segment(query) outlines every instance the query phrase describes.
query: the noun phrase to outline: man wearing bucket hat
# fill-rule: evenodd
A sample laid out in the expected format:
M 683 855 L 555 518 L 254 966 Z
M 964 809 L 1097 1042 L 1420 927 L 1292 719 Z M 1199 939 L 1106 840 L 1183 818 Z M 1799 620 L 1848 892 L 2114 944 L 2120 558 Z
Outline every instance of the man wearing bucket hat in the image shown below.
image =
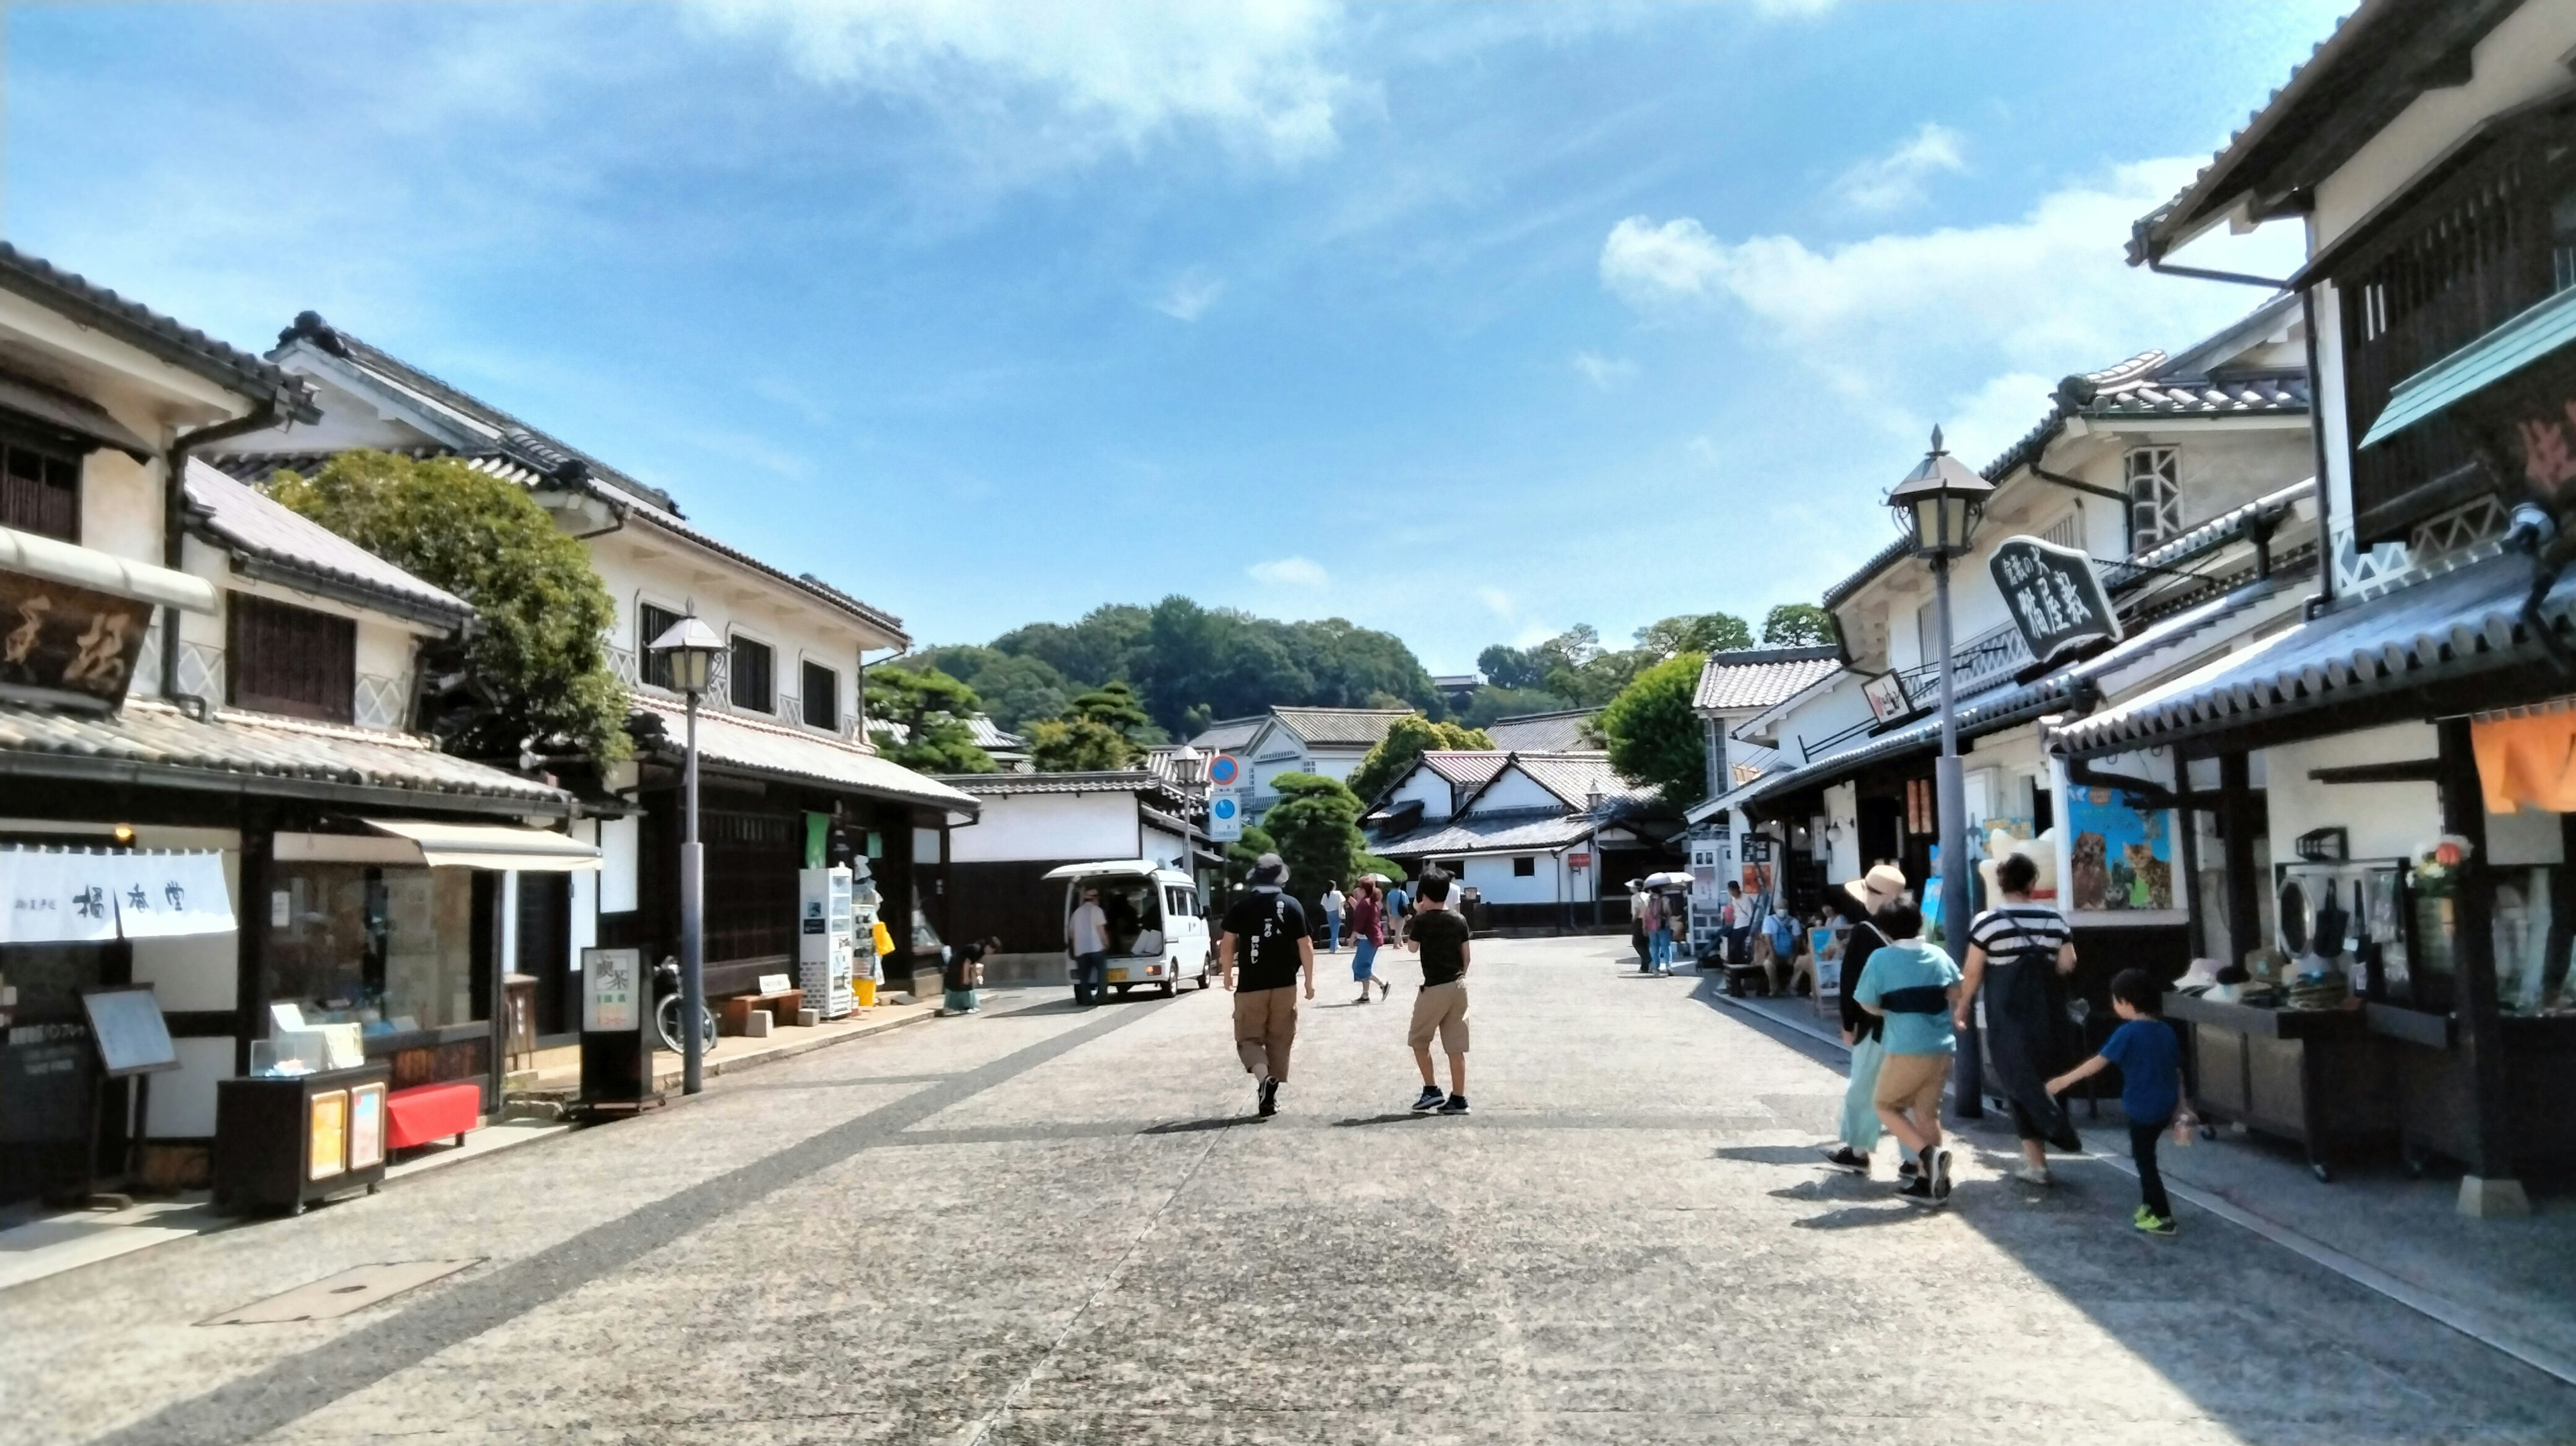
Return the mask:
M 1905 898 L 1906 882 L 1902 871 L 1891 863 L 1879 863 L 1861 877 L 1845 883 L 1844 888 L 1859 916 L 1849 932 L 1840 966 L 1839 1007 L 1844 1042 L 1851 1046 L 1850 1074 L 1840 1118 L 1839 1143 L 1825 1154 L 1829 1164 L 1865 1175 L 1870 1171 L 1870 1156 L 1884 1130 L 1873 1100 L 1884 1055 L 1883 1018 L 1862 1008 L 1853 995 L 1870 955 L 1888 941 L 1876 917 Z M 1912 1173 L 1914 1165 L 1908 1160 L 1899 1173 Z
M 1276 1114 L 1277 1089 L 1286 1080 L 1296 1025 L 1296 988 L 1302 971 L 1304 998 L 1314 998 L 1314 945 L 1300 902 L 1284 891 L 1287 869 L 1278 853 L 1261 854 L 1248 879 L 1249 889 L 1227 909 L 1217 949 L 1225 987 L 1234 993 L 1234 1029 L 1239 1056 L 1247 1072 L 1257 1077 L 1257 1114 L 1264 1119 Z

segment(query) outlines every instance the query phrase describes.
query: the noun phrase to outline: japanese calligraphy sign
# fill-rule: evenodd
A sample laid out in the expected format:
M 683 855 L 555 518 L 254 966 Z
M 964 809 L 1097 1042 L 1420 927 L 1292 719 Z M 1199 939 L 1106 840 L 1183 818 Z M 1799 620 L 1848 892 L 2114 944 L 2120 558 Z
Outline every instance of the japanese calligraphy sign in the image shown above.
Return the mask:
M 2562 512 L 2576 502 L 2576 352 L 2563 351 L 2532 364 L 2479 393 L 2458 402 L 2451 413 L 2469 442 L 2508 490 L 2519 487 L 2539 502 Z
M 0 695 L 16 693 L 56 702 L 68 696 L 114 708 L 124 700 L 152 616 L 150 603 L 0 569 Z
M 169 854 L 0 850 L 0 901 L 5 901 L 5 917 L 0 917 L 0 943 L 101 942 L 118 938 L 146 938 L 231 932 L 234 918 L 219 853 Z
M 2119 639 L 2122 629 L 2087 553 L 2027 536 L 2015 536 L 2000 543 L 1990 563 L 1991 573 L 2035 661 L 2047 662 L 2078 646 Z

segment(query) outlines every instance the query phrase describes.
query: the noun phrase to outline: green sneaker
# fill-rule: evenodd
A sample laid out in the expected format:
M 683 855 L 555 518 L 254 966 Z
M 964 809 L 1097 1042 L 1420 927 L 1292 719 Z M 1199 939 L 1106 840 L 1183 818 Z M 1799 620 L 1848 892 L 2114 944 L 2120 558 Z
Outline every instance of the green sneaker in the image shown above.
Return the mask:
M 2155 1235 L 2169 1237 L 2175 1235 L 2178 1229 L 2175 1219 L 2157 1215 L 2142 1204 L 2133 1215 L 2133 1224 L 2139 1231 Z

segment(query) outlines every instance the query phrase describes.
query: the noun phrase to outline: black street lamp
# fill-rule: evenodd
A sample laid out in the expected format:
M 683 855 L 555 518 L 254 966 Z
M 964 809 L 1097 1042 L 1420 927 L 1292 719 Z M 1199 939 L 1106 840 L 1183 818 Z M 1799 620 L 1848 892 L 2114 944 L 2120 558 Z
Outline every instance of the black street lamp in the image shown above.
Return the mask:
M 1936 836 L 1942 849 L 1940 912 L 1945 947 L 1955 963 L 1964 960 L 1970 900 L 1968 877 L 1972 854 L 1966 837 L 1963 779 L 1956 728 L 1949 570 L 1952 559 L 1965 555 L 1994 485 L 1947 453 L 1939 427 L 1933 429 L 1929 454 L 1888 495 L 1887 502 L 1911 541 L 1913 554 L 1930 562 L 1935 584 L 1939 658 L 1940 753 L 1936 766 Z M 1957 1113 L 1964 1118 L 1982 1117 L 1982 1061 L 1974 1006 L 1961 1041 L 1955 1096 Z
M 725 647 L 720 636 L 691 610 L 648 645 L 650 651 L 666 657 L 671 687 L 685 695 L 687 708 L 684 796 L 684 831 L 681 849 L 681 935 L 680 946 L 681 1024 L 684 1095 L 702 1092 L 705 1043 L 701 1026 L 705 1013 L 703 981 L 703 854 L 698 825 L 699 773 L 697 722 L 699 701 L 711 683 L 714 657 Z

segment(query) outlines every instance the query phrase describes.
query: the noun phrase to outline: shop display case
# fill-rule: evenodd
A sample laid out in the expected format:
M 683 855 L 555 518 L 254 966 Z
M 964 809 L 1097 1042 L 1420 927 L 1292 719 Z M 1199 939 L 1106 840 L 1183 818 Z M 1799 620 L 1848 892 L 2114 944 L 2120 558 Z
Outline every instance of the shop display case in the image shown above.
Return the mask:
M 355 1189 L 376 1190 L 385 1172 L 389 1071 L 381 1064 L 314 1072 L 258 1075 L 218 1082 L 213 1197 L 219 1209 L 275 1208 L 299 1214 L 308 1203 Z
M 2386 1147 L 2397 1138 L 2398 1119 L 2390 1045 L 2372 1030 L 2362 1009 L 2277 1010 L 2170 992 L 2164 1001 L 2167 1020 L 2189 1026 L 2186 1053 L 2195 1111 L 2206 1122 L 2233 1123 L 2302 1145 L 2318 1179 L 2331 1180 L 2336 1163 Z

